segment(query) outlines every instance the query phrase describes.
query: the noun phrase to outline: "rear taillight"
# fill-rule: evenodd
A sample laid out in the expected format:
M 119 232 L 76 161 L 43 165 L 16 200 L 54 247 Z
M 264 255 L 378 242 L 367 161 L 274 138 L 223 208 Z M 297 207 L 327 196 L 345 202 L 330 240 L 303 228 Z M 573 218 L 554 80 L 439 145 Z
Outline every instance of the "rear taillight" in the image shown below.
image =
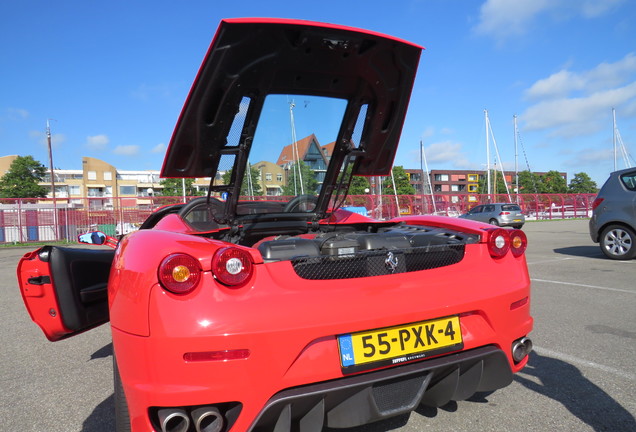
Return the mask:
M 507 231 L 501 228 L 497 228 L 489 231 L 489 235 L 487 243 L 489 252 L 492 257 L 497 258 L 502 258 L 507 253 L 510 248 L 510 237 Z
M 160 283 L 165 289 L 176 294 L 187 294 L 196 288 L 200 281 L 202 272 L 201 267 L 197 259 L 189 255 L 180 253 L 170 255 L 163 259 L 158 270 L 158 275 Z
M 511 213 L 507 211 L 503 211 L 498 214 L 501 216 L 506 215 L 510 215 Z
M 527 238 L 524 232 L 520 230 L 515 229 L 509 233 L 510 239 L 510 249 L 514 257 L 518 257 L 522 255 L 525 251 L 527 247 Z
M 593 201 L 592 206 L 592 210 L 596 209 L 604 200 L 604 198 L 600 198 L 598 197 Z
M 225 247 L 216 252 L 212 260 L 212 270 L 214 275 L 218 281 L 225 285 L 237 288 L 245 284 L 251 277 L 253 270 L 253 265 L 251 257 L 249 253 L 241 249 L 233 247 Z

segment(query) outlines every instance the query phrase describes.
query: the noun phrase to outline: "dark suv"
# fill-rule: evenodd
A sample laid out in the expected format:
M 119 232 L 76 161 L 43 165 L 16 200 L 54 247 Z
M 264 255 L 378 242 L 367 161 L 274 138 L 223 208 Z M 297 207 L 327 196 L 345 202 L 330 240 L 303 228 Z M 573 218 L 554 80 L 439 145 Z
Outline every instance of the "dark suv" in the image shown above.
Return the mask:
M 636 255 L 636 168 L 629 168 L 611 173 L 609 178 L 602 187 L 592 206 L 593 213 L 589 223 L 590 236 L 594 242 L 599 243 L 602 251 L 609 258 L 619 260 L 633 259 Z

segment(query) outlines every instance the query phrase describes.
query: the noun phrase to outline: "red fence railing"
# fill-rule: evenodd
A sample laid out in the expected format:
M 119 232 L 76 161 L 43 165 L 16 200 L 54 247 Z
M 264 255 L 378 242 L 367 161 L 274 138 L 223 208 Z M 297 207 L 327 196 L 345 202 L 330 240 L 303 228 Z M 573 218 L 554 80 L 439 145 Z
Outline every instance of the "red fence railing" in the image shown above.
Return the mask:
M 0 199 L 0 243 L 23 243 L 67 240 L 75 241 L 78 235 L 94 229 L 102 231 L 112 236 L 124 234 L 136 230 L 153 210 L 164 205 L 182 202 L 182 197 L 146 197 L 137 199 L 125 198 L 84 198 L 72 201 L 59 200 L 54 204 L 51 199 Z M 413 215 L 434 214 L 457 217 L 476 205 L 491 202 L 509 202 L 518 203 L 529 220 L 576 218 L 585 218 L 591 216 L 591 206 L 596 194 L 533 194 L 507 195 L 440 195 L 426 195 L 353 195 L 346 198 L 343 206 L 354 207 L 359 211 L 379 220 L 390 219 L 399 215 Z M 283 200 L 285 197 L 254 197 L 254 199 Z M 138 205 L 131 206 L 134 201 Z

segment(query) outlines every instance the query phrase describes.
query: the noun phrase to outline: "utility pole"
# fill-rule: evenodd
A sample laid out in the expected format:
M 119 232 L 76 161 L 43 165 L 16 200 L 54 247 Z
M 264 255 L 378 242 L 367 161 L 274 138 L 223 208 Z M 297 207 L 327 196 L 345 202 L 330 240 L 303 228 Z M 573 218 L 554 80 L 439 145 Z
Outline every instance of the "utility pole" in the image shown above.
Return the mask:
M 49 161 L 51 184 L 52 196 L 53 202 L 54 240 L 58 241 L 58 230 L 56 198 L 54 170 L 52 152 L 52 143 L 50 127 L 50 120 L 52 119 L 47 119 L 47 124 L 46 131 L 48 148 L 49 156 Z

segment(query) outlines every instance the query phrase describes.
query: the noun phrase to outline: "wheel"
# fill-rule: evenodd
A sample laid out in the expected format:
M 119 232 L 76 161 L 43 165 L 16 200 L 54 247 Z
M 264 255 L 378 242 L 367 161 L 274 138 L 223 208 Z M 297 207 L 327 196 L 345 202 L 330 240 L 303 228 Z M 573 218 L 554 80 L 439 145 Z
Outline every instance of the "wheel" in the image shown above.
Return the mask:
M 618 260 L 628 260 L 634 258 L 636 255 L 636 245 L 634 244 L 636 240 L 636 235 L 633 230 L 625 226 L 619 225 L 610 225 L 602 231 L 600 238 L 600 246 L 602 251 L 608 258 Z
M 499 226 L 499 222 L 495 219 L 494 218 L 489 220 L 489 224 L 497 226 Z
M 114 386 L 115 417 L 116 432 L 130 432 L 131 430 L 130 419 L 128 407 L 117 365 L 115 356 L 113 354 L 113 364 Z

